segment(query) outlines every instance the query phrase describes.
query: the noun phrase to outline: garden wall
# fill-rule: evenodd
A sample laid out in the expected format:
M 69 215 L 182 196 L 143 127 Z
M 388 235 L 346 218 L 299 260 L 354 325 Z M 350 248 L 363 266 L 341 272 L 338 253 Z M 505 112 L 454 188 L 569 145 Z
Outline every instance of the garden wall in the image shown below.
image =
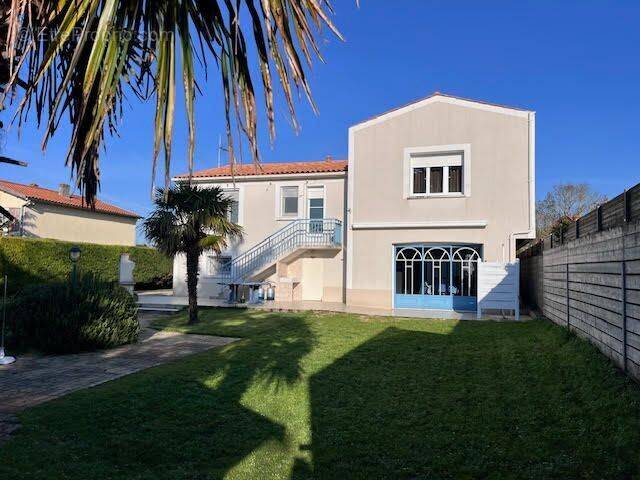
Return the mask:
M 52 240 L 32 239 L 12 237 L 1 237 L 0 242 L 0 276 L 9 275 L 8 289 L 13 293 L 30 284 L 46 283 L 68 279 L 71 271 L 71 263 L 69 259 L 69 250 L 74 243 Z M 118 281 L 120 257 L 122 253 L 129 253 L 135 264 L 134 279 L 138 288 L 156 288 L 171 287 L 173 261 L 152 248 L 140 247 L 115 246 L 79 243 L 82 252 L 78 267 L 80 274 L 93 273 L 105 281 Z
M 521 294 L 523 302 L 540 310 L 545 317 L 590 341 L 619 366 L 640 381 L 640 221 L 635 220 L 613 228 L 568 241 L 548 249 L 538 245 L 521 252 Z

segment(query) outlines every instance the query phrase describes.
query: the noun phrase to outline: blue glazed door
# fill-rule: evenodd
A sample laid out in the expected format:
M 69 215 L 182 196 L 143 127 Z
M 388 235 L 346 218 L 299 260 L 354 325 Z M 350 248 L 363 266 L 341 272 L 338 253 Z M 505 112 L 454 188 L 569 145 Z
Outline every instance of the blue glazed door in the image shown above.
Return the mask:
M 475 311 L 477 304 L 477 263 L 480 259 L 479 246 L 441 245 L 419 244 L 395 247 L 395 270 L 394 274 L 395 308 L 403 308 L 464 311 Z

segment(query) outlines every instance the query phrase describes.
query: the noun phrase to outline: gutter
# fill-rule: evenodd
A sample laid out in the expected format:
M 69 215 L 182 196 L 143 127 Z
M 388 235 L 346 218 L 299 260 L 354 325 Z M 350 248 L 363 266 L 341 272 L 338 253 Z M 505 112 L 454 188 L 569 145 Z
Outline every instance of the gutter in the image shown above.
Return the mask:
M 346 177 L 346 171 L 340 171 L 336 172 L 299 173 L 291 174 L 274 174 L 252 175 L 240 175 L 233 177 L 229 176 L 213 177 L 191 177 L 191 182 L 196 183 L 233 183 L 258 181 L 281 180 L 290 180 L 328 178 L 341 178 Z M 176 183 L 186 182 L 190 181 L 188 177 L 173 177 L 171 180 Z

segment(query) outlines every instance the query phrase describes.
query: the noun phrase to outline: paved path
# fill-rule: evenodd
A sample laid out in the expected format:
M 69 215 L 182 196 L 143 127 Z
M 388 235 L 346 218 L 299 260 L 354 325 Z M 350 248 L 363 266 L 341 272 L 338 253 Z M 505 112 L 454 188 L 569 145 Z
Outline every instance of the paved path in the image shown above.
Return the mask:
M 198 302 L 199 306 L 234 308 L 251 308 L 277 312 L 281 311 L 286 312 L 308 311 L 309 310 L 372 316 L 438 319 L 477 320 L 476 312 L 461 312 L 445 310 L 405 309 L 391 309 L 346 305 L 342 303 L 315 301 L 270 301 L 260 304 L 230 304 L 223 299 L 199 298 Z M 182 307 L 188 304 L 187 297 L 173 295 L 171 290 L 138 292 L 138 304 L 143 308 L 158 306 L 168 309 Z M 512 319 L 512 316 L 482 314 L 482 318 L 486 320 L 497 320 Z M 531 320 L 530 315 L 520 315 L 521 320 Z
M 139 342 L 109 350 L 77 354 L 53 356 L 19 356 L 15 364 L 0 366 L 0 441 L 19 426 L 14 414 L 27 408 L 64 395 L 77 390 L 87 388 L 151 367 L 175 360 L 179 358 L 233 342 L 234 338 L 184 334 L 175 332 L 157 331 L 145 327 L 153 317 L 146 315 L 140 320 L 143 327 Z

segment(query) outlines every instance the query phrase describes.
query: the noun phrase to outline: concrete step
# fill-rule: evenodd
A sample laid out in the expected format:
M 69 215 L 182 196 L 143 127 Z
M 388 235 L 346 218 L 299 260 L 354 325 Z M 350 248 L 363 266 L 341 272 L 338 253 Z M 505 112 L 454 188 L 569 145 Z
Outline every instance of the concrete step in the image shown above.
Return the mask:
M 154 312 L 175 313 L 179 312 L 183 307 L 174 305 L 164 304 L 152 304 L 138 303 L 138 310 L 141 311 Z

